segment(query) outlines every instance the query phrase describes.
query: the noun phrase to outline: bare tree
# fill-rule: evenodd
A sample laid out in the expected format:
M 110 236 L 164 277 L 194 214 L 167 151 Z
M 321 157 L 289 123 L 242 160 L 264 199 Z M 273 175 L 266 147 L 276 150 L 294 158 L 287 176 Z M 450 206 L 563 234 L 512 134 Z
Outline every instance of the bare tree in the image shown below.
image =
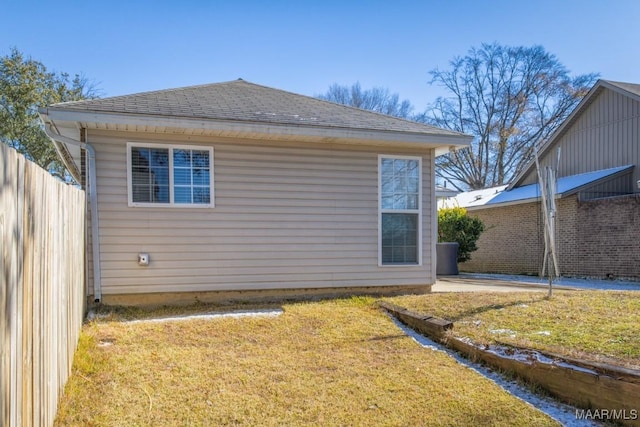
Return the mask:
M 388 89 L 380 87 L 375 87 L 371 89 L 363 90 L 358 82 L 349 86 L 339 85 L 335 83 L 331 85 L 326 93 L 320 95 L 316 95 L 317 98 L 333 102 L 358 108 L 377 112 L 406 119 L 411 118 L 413 107 L 408 100 L 404 100 L 400 101 L 398 94 L 391 94 Z
M 524 47 L 507 47 L 494 43 L 471 49 L 466 56 L 453 59 L 450 64 L 452 69 L 444 71 L 437 69 L 431 71 L 432 83 L 445 87 L 450 95 L 446 97 L 439 97 L 418 120 L 449 129 L 469 134 L 475 137 L 470 148 L 456 151 L 438 158 L 436 174 L 460 189 L 480 189 L 505 184 L 513 177 L 518 174 L 531 158 L 535 144 L 548 138 L 567 117 L 596 81 L 598 75 L 593 73 L 571 77 L 568 71 L 553 55 L 546 52 L 542 46 Z

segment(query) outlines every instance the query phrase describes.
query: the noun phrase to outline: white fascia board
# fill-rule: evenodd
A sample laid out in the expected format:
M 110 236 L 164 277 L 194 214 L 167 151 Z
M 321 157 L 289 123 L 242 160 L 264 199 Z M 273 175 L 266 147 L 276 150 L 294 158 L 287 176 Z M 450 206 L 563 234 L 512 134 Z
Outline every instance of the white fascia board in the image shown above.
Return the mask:
M 40 115 L 47 115 L 52 121 L 112 124 L 116 125 L 121 124 L 137 126 L 166 127 L 189 129 L 201 129 L 217 131 L 228 131 L 253 134 L 314 137 L 321 141 L 349 143 L 349 140 L 362 141 L 394 142 L 419 145 L 423 147 L 436 149 L 436 155 L 443 154 L 451 150 L 468 147 L 473 137 L 465 135 L 448 135 L 428 134 L 394 131 L 360 130 L 359 129 L 277 124 L 221 120 L 128 114 L 110 113 L 71 110 L 51 109 L 42 109 Z
M 491 204 L 487 204 L 474 206 L 464 207 L 468 211 L 473 211 L 487 209 L 503 207 L 529 203 L 538 202 L 542 199 L 539 197 L 535 198 L 531 198 L 523 199 L 507 202 Z M 556 199 L 561 197 L 557 193 Z
M 530 198 L 522 199 L 512 201 L 492 204 L 490 203 L 482 205 L 471 206 L 464 208 L 468 211 L 480 210 L 490 208 L 495 208 L 523 204 L 538 202 L 542 201 L 541 197 L 534 197 Z M 555 200 L 560 199 L 576 193 L 580 190 L 575 190 L 577 191 L 573 191 L 562 193 L 555 193 Z M 582 187 L 587 187 L 586 185 Z

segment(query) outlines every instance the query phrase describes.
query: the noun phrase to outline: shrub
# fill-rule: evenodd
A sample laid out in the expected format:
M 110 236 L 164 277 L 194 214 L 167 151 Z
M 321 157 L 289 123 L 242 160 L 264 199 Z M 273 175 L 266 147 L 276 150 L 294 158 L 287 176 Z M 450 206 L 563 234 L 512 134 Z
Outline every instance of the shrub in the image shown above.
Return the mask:
M 458 251 L 458 262 L 463 262 L 471 259 L 471 252 L 477 250 L 476 242 L 485 228 L 483 223 L 480 219 L 469 216 L 465 208 L 457 207 L 443 208 L 438 211 L 438 242 L 458 242 L 459 246 Z

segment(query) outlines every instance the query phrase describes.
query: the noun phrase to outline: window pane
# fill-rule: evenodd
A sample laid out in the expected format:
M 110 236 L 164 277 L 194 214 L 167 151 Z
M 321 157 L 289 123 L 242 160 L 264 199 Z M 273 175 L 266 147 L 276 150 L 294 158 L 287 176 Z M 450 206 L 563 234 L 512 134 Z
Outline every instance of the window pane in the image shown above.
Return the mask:
M 405 197 L 407 197 L 406 202 L 406 208 L 409 209 L 418 209 L 418 194 L 409 194 Z
M 407 182 L 405 176 L 401 175 L 394 177 L 394 192 L 399 193 L 403 193 L 407 191 Z
M 404 242 L 407 247 L 413 247 L 417 246 L 418 241 L 417 230 L 416 228 L 415 233 L 412 233 L 414 232 L 404 234 Z
M 198 204 L 206 204 L 210 203 L 210 191 L 209 187 L 197 187 L 193 189 L 193 203 Z
M 150 159 L 150 163 L 152 167 L 157 167 L 168 168 L 169 161 L 168 158 L 168 149 L 150 149 L 151 156 Z
M 139 185 L 148 185 L 150 177 L 149 172 L 149 167 L 137 167 L 133 166 L 132 169 L 132 181 L 134 185 L 138 184 Z
M 150 150 L 145 148 L 133 147 L 131 151 L 132 165 L 138 165 L 149 166 Z
M 188 204 L 209 204 L 211 200 L 211 177 L 212 159 L 210 150 L 194 150 L 182 148 L 171 149 L 167 148 L 131 147 L 131 195 L 133 203 L 165 203 Z M 170 171 L 173 171 L 173 188 L 170 187 Z
M 151 202 L 151 195 L 150 186 L 139 185 L 137 186 L 133 186 L 133 201 L 138 202 Z
M 404 194 L 395 194 L 394 197 L 394 201 L 393 208 L 396 209 L 407 209 L 407 196 Z
M 404 255 L 406 260 L 416 260 L 415 262 L 417 263 L 417 255 L 418 251 L 417 250 L 417 246 L 406 246 L 405 249 L 405 253 Z
M 169 180 L 168 149 L 164 149 L 137 147 L 131 147 L 132 201 L 140 203 L 169 203 Z
M 394 263 L 403 263 L 405 253 L 404 248 L 405 247 L 399 246 L 393 246 L 390 248 L 391 252 L 391 262 Z
M 191 167 L 191 150 L 174 149 L 174 167 Z
M 191 170 L 186 168 L 182 168 L 174 167 L 174 184 L 177 185 L 191 185 Z
M 174 203 L 197 204 L 210 204 L 210 151 L 196 150 L 174 149 Z
M 180 203 L 185 204 L 183 203 L 192 204 L 191 189 L 190 187 L 180 187 L 176 186 L 174 189 L 174 202 L 176 203 Z
M 209 186 L 210 184 L 210 175 L 209 170 L 201 169 L 194 169 L 193 174 L 193 185 L 204 186 Z
M 407 168 L 407 160 L 398 159 L 394 159 L 394 173 L 396 176 L 400 175 L 404 175 L 405 172 Z
M 413 214 L 382 213 L 382 242 L 381 246 L 383 264 L 418 264 L 418 252 L 417 248 L 418 236 L 418 214 Z
M 393 166 L 394 162 L 393 159 L 392 159 L 385 158 L 381 159 L 381 174 L 384 176 L 393 176 Z
M 380 188 L 381 196 L 380 204 L 382 209 L 396 209 L 400 210 L 415 209 L 419 209 L 420 176 L 418 160 L 398 159 L 387 159 L 383 158 L 381 161 L 381 175 L 380 179 L 381 189 Z
M 381 179 L 381 192 L 384 194 L 393 193 L 394 191 L 394 183 L 393 176 L 382 176 Z
M 160 203 L 170 203 L 169 190 L 169 185 L 154 185 L 152 188 L 152 197 L 151 202 Z
M 419 192 L 420 183 L 418 177 L 408 177 L 407 180 L 407 190 L 408 192 L 417 193 Z
M 192 153 L 192 164 L 194 168 L 209 169 L 209 151 L 201 151 L 194 150 Z
M 384 195 L 382 196 L 381 207 L 383 209 L 393 209 L 393 204 L 394 198 L 393 194 L 389 195 Z
M 416 160 L 408 160 L 407 163 L 408 163 L 407 167 L 408 175 L 415 178 L 418 178 L 419 174 L 419 162 Z

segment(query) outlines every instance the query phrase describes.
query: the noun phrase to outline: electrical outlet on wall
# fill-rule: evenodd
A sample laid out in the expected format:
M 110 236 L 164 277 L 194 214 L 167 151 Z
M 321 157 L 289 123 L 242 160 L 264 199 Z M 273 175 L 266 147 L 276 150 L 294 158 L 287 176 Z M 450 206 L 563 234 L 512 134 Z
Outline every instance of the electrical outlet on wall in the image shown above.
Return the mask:
M 148 266 L 150 261 L 149 254 L 147 253 L 139 253 L 138 256 L 138 264 L 142 266 Z

